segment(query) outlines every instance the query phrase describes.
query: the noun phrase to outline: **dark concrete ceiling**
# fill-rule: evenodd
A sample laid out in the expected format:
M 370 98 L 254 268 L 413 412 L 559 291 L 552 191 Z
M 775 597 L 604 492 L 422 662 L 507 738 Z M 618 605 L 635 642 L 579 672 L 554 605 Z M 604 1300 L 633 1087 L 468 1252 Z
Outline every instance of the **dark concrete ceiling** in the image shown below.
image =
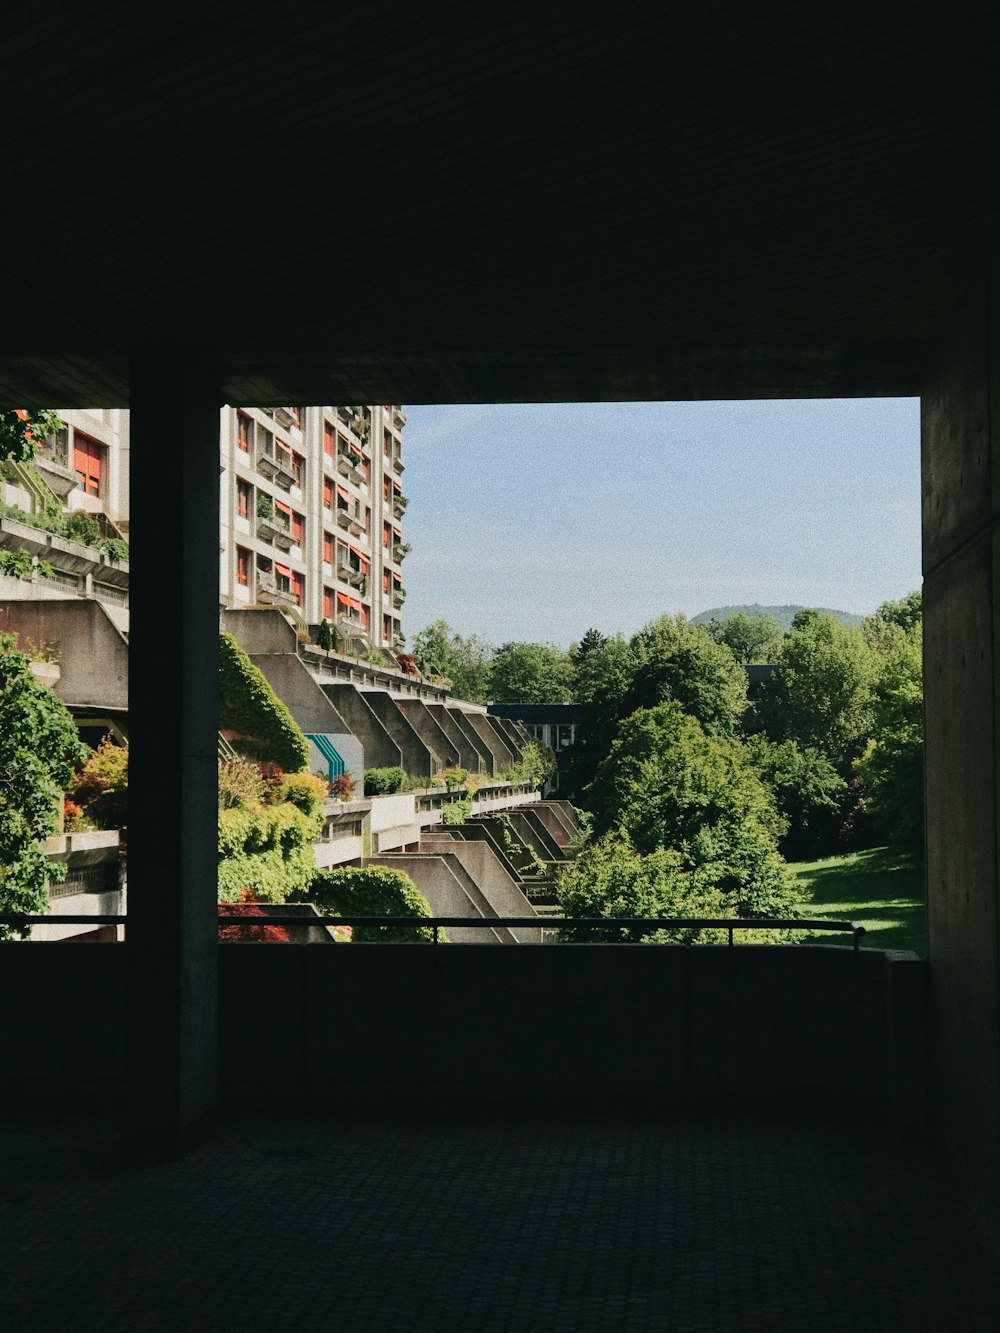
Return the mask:
M 416 6 L 222 3 L 154 6 L 9 4 L 1 100 L 7 206 L 0 228 L 6 272 L 0 340 L 0 391 L 17 403 L 125 403 L 128 356 L 181 348 L 213 369 L 229 402 L 619 398 L 915 392 L 926 353 L 966 286 L 988 260 L 997 228 L 1000 64 L 986 5 L 783 3 L 616 4 L 598 21 L 543 7 Z

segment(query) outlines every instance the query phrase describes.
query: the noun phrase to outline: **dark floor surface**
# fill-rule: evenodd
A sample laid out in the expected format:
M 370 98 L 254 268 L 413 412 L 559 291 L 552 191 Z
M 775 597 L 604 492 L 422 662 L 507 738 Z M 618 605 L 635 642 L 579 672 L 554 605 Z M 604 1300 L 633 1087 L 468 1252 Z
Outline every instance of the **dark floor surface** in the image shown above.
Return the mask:
M 153 1329 L 501 1330 L 828 1330 L 957 1333 L 998 1329 L 998 1271 L 942 1171 L 923 1150 L 868 1129 L 748 1118 L 645 1121 L 266 1119 L 227 1120 L 209 1141 L 175 1164 L 122 1167 L 112 1124 L 0 1123 L 0 1330 Z

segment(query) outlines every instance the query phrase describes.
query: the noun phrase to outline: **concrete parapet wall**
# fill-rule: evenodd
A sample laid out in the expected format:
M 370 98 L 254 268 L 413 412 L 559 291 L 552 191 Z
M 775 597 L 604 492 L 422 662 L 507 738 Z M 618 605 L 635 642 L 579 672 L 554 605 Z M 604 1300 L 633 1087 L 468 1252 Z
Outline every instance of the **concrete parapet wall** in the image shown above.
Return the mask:
M 221 631 L 232 635 L 248 655 L 280 654 L 285 653 L 293 655 L 297 653 L 297 637 L 295 631 L 280 611 L 268 609 L 225 609 L 220 614 L 220 625 Z
M 452 706 L 448 710 L 453 720 L 461 730 L 479 757 L 475 771 L 483 772 L 492 777 L 497 771 L 496 759 L 492 749 L 485 742 L 472 722 L 470 715 L 460 708 Z
M 554 841 L 564 850 L 578 833 L 578 825 L 574 817 L 572 821 L 567 817 L 563 807 L 570 806 L 568 801 L 550 801 L 542 800 L 533 806 L 533 813 L 543 824 Z
M 873 1105 L 890 1115 L 920 1114 L 924 1091 L 923 1036 L 926 965 L 909 955 L 816 946 L 675 947 L 669 946 L 323 946 L 233 944 L 220 947 L 220 1033 L 224 1091 L 230 1102 L 291 1107 L 452 1105 L 462 1097 L 479 1107 L 617 1104 L 633 1110 L 669 1105 L 690 1097 L 716 1096 L 726 1108 L 758 1094 L 798 1107 L 807 1095 L 827 1103 Z M 19 1018 L 0 1027 L 0 1106 L 21 1111 L 27 1106 L 112 1108 L 120 1104 L 123 1083 L 127 946 L 1 943 L 0 1009 Z
M 57 600 L 10 601 L 0 604 L 0 632 L 16 632 L 24 643 L 29 639 L 38 645 L 50 642 L 55 648 L 62 671 L 54 692 L 69 706 L 91 705 L 116 709 L 128 708 L 128 647 L 126 639 L 110 618 L 102 604 L 95 600 L 79 598 Z
M 485 746 L 493 757 L 494 767 L 492 773 L 502 773 L 512 766 L 514 759 L 511 749 L 501 737 L 496 729 L 490 725 L 486 714 L 464 710 L 463 714 L 467 723 L 476 733 L 482 746 Z

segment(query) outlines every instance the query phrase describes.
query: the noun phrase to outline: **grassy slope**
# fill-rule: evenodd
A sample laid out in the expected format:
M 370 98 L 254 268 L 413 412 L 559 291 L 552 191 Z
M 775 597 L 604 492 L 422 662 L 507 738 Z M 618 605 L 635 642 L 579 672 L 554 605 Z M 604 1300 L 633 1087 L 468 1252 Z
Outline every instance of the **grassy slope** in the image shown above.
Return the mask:
M 868 947 L 911 950 L 926 957 L 926 928 L 923 869 L 890 849 L 880 848 L 809 863 L 795 863 L 790 866 L 804 900 L 803 915 L 829 919 L 860 921 L 868 932 L 863 942 Z M 848 937 L 820 935 L 809 937 L 809 942 L 848 943 Z

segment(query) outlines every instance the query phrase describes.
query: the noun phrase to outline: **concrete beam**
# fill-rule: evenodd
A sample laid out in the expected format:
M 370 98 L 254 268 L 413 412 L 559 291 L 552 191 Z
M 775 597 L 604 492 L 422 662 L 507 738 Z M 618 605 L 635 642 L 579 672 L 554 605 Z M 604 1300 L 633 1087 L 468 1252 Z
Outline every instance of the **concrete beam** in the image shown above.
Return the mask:
M 37 645 L 51 643 L 56 651 L 61 672 L 53 690 L 68 706 L 97 706 L 116 710 L 128 708 L 129 662 L 128 642 L 109 616 L 104 606 L 96 600 L 76 598 L 3 602 L 0 606 L 0 631 L 18 633 L 23 643 L 30 639 Z
M 463 728 L 458 724 L 451 709 L 439 704 L 426 704 L 428 712 L 450 741 L 452 749 L 458 754 L 458 764 L 470 771 L 480 771 L 482 759 L 474 744 L 467 737 Z
M 416 698 L 401 698 L 396 701 L 406 719 L 418 734 L 436 760 L 439 769 L 459 763 L 459 754 L 452 741 L 435 719 L 424 701 Z
M 501 738 L 498 732 L 490 725 L 486 714 L 471 711 L 464 713 L 465 720 L 478 736 L 481 746 L 485 746 L 492 756 L 493 762 L 492 774 L 503 773 L 513 765 L 513 755 L 508 745 Z
M 476 729 L 472 724 L 470 714 L 456 706 L 449 706 L 448 711 L 452 720 L 460 729 L 468 742 L 473 748 L 478 757 L 475 771 L 485 773 L 489 776 L 494 776 L 496 769 L 495 760 L 492 750 L 486 745 Z

